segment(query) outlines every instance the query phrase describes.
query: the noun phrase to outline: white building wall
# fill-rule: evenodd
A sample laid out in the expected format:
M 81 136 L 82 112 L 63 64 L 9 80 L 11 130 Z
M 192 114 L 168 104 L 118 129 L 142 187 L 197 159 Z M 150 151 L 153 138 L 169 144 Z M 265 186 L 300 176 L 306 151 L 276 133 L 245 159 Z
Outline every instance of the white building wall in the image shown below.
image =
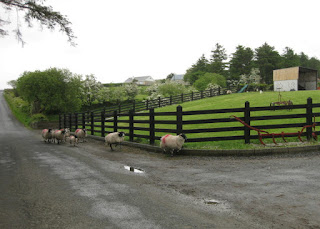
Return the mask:
M 295 90 L 293 91 L 298 91 L 298 80 L 283 80 L 279 81 L 274 81 L 274 91 L 290 91 Z

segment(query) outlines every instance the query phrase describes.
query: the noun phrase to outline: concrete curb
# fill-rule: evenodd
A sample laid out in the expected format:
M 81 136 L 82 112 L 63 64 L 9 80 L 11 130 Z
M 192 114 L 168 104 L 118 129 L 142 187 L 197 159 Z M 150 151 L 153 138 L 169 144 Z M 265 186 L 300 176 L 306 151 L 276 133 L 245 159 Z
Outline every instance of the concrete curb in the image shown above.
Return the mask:
M 315 152 L 320 151 L 320 145 L 312 145 L 310 146 L 287 147 L 256 149 L 250 149 L 244 150 L 240 149 L 230 150 L 212 150 L 190 149 L 183 149 L 175 155 L 188 156 L 236 156 L 240 157 L 259 156 L 263 156 L 283 154 L 295 154 L 309 152 Z M 124 141 L 126 142 L 121 143 L 126 146 L 133 147 L 145 150 L 156 153 L 163 153 L 162 149 L 158 146 L 155 146 L 133 142 Z M 87 135 L 91 138 L 100 141 L 104 141 L 104 138 L 102 137 Z

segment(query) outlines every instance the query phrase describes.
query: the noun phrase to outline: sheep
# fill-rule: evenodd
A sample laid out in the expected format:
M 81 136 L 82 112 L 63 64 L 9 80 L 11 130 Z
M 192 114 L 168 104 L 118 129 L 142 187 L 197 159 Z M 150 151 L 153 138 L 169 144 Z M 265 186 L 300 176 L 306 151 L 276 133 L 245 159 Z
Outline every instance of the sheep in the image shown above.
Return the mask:
M 169 134 L 168 135 L 162 136 L 160 140 L 160 148 L 162 148 L 165 153 L 167 149 L 168 150 L 171 152 L 171 156 L 173 156 L 174 149 L 175 150 L 180 151 L 184 143 L 187 139 L 185 135 L 184 134 L 180 134 L 176 136 L 173 136 Z
M 85 129 L 77 129 L 75 132 L 75 136 L 77 136 L 77 138 L 82 139 L 82 143 L 83 142 L 85 141 L 85 137 L 87 137 L 87 130 Z
M 66 128 L 64 129 L 65 131 L 65 142 L 66 140 L 66 139 L 70 137 L 70 128 Z
M 65 140 L 65 135 L 64 137 L 65 133 L 65 130 L 63 129 L 59 129 L 61 130 L 55 130 L 54 133 L 54 139 L 56 139 L 58 144 L 64 140 Z
M 115 144 L 117 146 L 119 143 L 121 147 L 121 142 L 125 141 L 124 140 L 125 134 L 124 132 L 112 132 L 114 133 L 109 133 L 109 134 L 105 136 L 105 141 L 110 147 L 113 152 L 112 144 Z
M 232 94 L 232 91 L 231 90 L 227 90 L 226 93 L 227 94 Z
M 42 132 L 42 136 L 45 142 L 49 142 L 47 143 L 51 142 L 52 138 L 52 129 L 43 129 Z
M 73 135 L 70 135 L 69 140 L 70 144 L 74 146 L 77 144 L 78 144 L 78 137 Z

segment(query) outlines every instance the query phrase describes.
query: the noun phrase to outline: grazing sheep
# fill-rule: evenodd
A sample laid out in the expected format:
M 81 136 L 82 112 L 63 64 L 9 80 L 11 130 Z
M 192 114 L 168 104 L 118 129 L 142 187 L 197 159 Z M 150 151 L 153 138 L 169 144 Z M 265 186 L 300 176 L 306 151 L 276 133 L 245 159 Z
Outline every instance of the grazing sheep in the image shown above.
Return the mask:
M 105 137 L 105 141 L 110 147 L 113 152 L 112 144 L 115 144 L 117 146 L 119 143 L 121 147 L 121 142 L 125 141 L 124 140 L 125 134 L 124 132 L 112 132 L 114 133 L 110 133 L 106 136 Z
M 74 146 L 77 144 L 78 144 L 78 137 L 73 135 L 70 135 L 69 140 L 70 144 Z
M 55 130 L 54 133 L 54 139 L 56 139 L 58 144 L 64 140 L 65 140 L 65 135 L 64 137 L 65 133 L 65 130 L 61 129 L 62 130 Z
M 83 143 L 86 136 L 87 138 L 87 130 L 85 129 L 77 129 L 75 132 L 75 137 L 76 135 L 78 139 L 82 139 L 82 141 Z
M 232 91 L 231 90 L 227 90 L 226 93 L 227 94 L 232 94 Z
M 42 132 L 42 136 L 45 142 L 49 142 L 47 143 L 51 142 L 52 138 L 52 129 L 43 129 Z
M 175 150 L 180 151 L 183 145 L 187 138 L 186 137 L 184 134 L 180 134 L 176 136 L 173 136 L 169 134 L 162 137 L 161 136 L 160 143 L 160 148 L 162 148 L 165 153 L 167 149 L 168 150 L 171 152 L 171 156 L 173 156 L 173 151 Z

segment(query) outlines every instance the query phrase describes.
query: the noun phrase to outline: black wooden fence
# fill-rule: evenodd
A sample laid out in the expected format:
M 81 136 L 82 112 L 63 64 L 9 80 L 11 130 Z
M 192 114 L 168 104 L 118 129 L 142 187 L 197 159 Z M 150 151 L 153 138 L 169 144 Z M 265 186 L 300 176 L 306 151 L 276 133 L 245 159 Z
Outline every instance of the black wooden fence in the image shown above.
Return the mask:
M 168 133 L 185 133 L 188 138 L 188 142 L 203 142 L 233 140 L 244 140 L 244 143 L 249 143 L 253 139 L 258 139 L 258 133 L 241 124 L 229 115 L 236 115 L 248 124 L 260 129 L 267 130 L 278 133 L 288 128 L 292 133 L 292 129 L 302 130 L 300 129 L 307 125 L 312 125 L 315 118 L 320 116 L 320 113 L 315 112 L 320 105 L 312 103 L 312 99 L 308 98 L 307 104 L 284 106 L 272 107 L 268 106 L 264 107 L 251 107 L 248 101 L 243 108 L 207 110 L 189 111 L 184 111 L 181 106 L 176 106 L 176 111 L 170 112 L 155 112 L 154 107 L 144 112 L 137 112 L 132 109 L 128 112 L 120 112 L 116 110 L 112 112 L 106 112 L 106 111 L 65 114 L 59 116 L 59 124 L 60 128 L 69 128 L 73 131 L 79 128 L 87 128 L 88 134 L 97 135 L 104 137 L 107 133 L 119 131 L 124 131 L 129 138 L 129 141 L 133 141 L 138 138 L 148 140 L 149 144 L 154 144 L 156 140 L 160 140 L 162 135 Z M 310 126 L 302 136 L 307 136 L 307 139 L 311 139 L 313 130 Z M 277 110 L 287 110 L 286 114 L 277 115 Z M 258 125 L 260 121 L 264 121 L 268 119 L 268 124 Z M 273 112 L 272 115 L 264 115 L 267 113 Z M 315 133 L 319 134 L 319 130 Z
M 198 92 L 193 92 L 185 94 L 181 94 L 164 98 L 160 97 L 156 99 L 150 100 L 140 101 L 138 102 L 134 100 L 123 104 L 119 102 L 119 104 L 114 106 L 105 107 L 103 110 L 108 113 L 112 112 L 116 110 L 119 112 L 117 113 L 130 112 L 128 111 L 132 110 L 135 112 L 147 110 L 154 108 L 162 107 L 170 105 L 177 104 L 206 98 L 216 96 L 223 94 L 225 90 L 220 87 L 216 89 L 212 89 Z M 97 109 L 92 111 L 93 112 L 97 112 L 102 111 L 102 109 Z

